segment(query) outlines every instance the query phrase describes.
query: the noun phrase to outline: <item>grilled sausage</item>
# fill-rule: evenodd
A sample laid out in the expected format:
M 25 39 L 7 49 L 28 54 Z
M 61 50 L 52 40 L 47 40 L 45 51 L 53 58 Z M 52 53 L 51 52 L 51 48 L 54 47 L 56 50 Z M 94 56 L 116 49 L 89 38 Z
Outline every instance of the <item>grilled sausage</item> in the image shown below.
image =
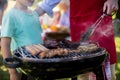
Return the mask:
M 78 46 L 78 48 L 77 49 L 82 51 L 83 52 L 89 52 L 97 50 L 99 47 L 95 44 L 88 44 L 86 45 L 82 45 Z
M 39 55 L 40 58 L 49 57 L 53 57 L 57 55 L 59 56 L 62 55 L 60 56 L 65 55 L 66 55 L 70 52 L 69 51 L 68 49 L 58 48 L 57 49 L 53 49 L 43 52 L 42 51 Z
M 41 52 L 49 50 L 43 46 L 39 44 L 35 45 L 25 46 L 26 50 L 32 54 L 33 55 L 37 55 Z
M 37 44 L 39 45 L 35 45 L 42 51 L 45 51 L 50 50 L 48 49 L 42 45 L 41 44 Z
M 27 51 L 33 55 L 37 55 L 38 54 L 38 50 L 37 52 L 32 46 L 27 46 L 25 47 Z

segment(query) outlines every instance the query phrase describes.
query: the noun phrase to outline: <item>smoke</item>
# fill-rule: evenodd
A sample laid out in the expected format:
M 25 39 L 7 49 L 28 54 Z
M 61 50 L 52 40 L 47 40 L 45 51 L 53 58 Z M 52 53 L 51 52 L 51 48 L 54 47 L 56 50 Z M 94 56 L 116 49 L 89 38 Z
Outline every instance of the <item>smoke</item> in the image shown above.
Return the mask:
M 113 34 L 113 30 L 112 25 L 104 25 L 104 27 L 98 28 L 97 32 L 98 31 L 99 32 L 99 36 L 103 36 L 108 37 L 112 35 Z

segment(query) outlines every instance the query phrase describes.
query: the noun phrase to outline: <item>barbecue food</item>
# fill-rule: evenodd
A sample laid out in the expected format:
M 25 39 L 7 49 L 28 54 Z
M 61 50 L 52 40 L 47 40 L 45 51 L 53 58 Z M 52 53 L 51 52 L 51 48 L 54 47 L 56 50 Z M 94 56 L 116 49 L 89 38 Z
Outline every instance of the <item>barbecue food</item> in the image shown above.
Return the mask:
M 79 43 L 73 44 L 72 42 L 66 41 L 60 41 L 58 42 L 54 41 L 50 42 L 52 41 L 46 41 L 45 46 L 44 48 L 44 46 L 40 44 L 28 46 L 25 47 L 28 52 L 35 56 L 38 56 L 40 58 L 44 58 L 49 57 L 47 58 L 57 56 L 63 56 L 67 55 L 71 53 L 80 53 L 91 52 L 97 50 L 99 48 L 98 45 L 91 43 L 81 44 L 77 44 Z M 49 48 L 49 49 L 47 48 L 51 46 L 52 47 L 54 48 Z
M 69 49 L 61 48 L 56 48 L 58 49 L 53 49 L 46 51 L 41 52 L 39 55 L 40 58 L 50 57 L 59 56 L 67 55 L 70 51 Z
M 37 55 L 41 52 L 49 50 L 48 49 L 40 44 L 35 45 L 25 46 L 26 50 L 33 55 Z
M 63 48 L 52 49 L 45 51 L 41 52 L 39 55 L 40 58 L 51 57 L 57 56 L 61 56 L 68 55 L 70 53 L 81 53 L 85 52 L 83 53 L 87 52 L 91 52 L 97 50 L 99 47 L 95 44 L 86 44 L 88 45 L 83 45 L 81 47 L 81 45 L 77 47 L 79 48 L 75 49 L 71 50 L 73 49 Z
M 78 48 L 77 49 L 82 51 L 83 52 L 89 52 L 97 50 L 99 47 L 98 45 L 94 44 L 87 44 L 83 45 L 78 46 Z

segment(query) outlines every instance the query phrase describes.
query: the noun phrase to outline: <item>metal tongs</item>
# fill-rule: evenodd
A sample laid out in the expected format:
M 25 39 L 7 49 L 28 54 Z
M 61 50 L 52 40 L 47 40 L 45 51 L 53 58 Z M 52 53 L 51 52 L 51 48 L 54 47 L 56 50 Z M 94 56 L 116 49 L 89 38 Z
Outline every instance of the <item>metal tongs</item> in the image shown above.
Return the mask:
M 98 27 L 102 20 L 107 14 L 105 13 L 103 13 L 96 21 L 93 25 L 90 26 L 92 27 L 88 27 L 86 31 L 84 31 L 86 32 L 82 34 L 81 38 L 81 42 L 83 42 L 87 41 L 94 32 L 97 27 Z
M 115 10 L 112 14 L 113 15 L 106 14 L 106 11 L 104 12 L 103 13 L 96 21 L 92 26 L 88 27 L 86 31 L 84 31 L 86 32 L 82 34 L 81 39 L 80 41 L 83 42 L 88 41 L 88 40 L 94 32 L 101 22 L 104 17 L 107 16 L 112 16 L 117 13 L 116 12 Z

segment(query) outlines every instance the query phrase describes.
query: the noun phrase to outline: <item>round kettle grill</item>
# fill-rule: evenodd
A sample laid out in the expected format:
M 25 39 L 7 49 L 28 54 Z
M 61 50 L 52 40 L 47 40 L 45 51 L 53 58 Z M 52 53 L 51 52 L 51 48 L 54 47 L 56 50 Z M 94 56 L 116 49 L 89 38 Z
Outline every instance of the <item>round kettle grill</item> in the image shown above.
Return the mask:
M 34 78 L 33 80 L 39 79 L 42 80 L 51 80 L 63 78 L 72 78 L 72 80 L 76 80 L 78 79 L 74 77 L 76 76 L 90 71 L 93 71 L 96 75 L 97 80 L 105 80 L 104 76 L 104 72 L 102 68 L 102 64 L 104 61 L 107 55 L 105 50 L 102 48 L 98 48 L 97 50 L 89 52 L 77 53 L 70 53 L 67 55 L 61 56 L 47 57 L 42 59 L 32 55 L 24 48 L 26 47 L 21 47 L 14 51 L 14 57 L 12 58 L 6 58 L 4 61 L 5 65 L 10 68 L 19 68 L 23 73 L 24 74 L 28 76 L 32 76 Z

